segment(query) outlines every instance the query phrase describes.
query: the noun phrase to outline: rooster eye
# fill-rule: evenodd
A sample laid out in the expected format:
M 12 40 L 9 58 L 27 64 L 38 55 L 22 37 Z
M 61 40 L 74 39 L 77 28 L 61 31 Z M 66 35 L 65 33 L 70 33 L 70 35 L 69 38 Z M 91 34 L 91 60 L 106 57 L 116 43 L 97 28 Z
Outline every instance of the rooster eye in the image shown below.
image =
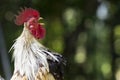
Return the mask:
M 37 23 L 37 20 L 34 20 L 31 22 L 36 23 Z

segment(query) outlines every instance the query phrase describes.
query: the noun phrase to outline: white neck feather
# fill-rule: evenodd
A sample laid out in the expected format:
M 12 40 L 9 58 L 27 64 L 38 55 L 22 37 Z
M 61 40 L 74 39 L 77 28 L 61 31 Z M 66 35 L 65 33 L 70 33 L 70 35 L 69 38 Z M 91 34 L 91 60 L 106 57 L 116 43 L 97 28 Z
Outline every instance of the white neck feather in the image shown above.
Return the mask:
M 14 63 L 15 70 L 14 68 L 14 73 L 19 72 L 21 76 L 25 75 L 27 76 L 29 80 L 34 80 L 35 76 L 37 72 L 40 67 L 40 65 L 45 66 L 43 67 L 47 70 L 43 70 L 44 73 L 45 71 L 49 72 L 49 67 L 47 61 L 45 53 L 44 55 L 43 52 L 39 49 L 42 47 L 43 49 L 43 47 L 30 33 L 29 31 L 25 26 L 24 29 L 21 35 L 19 35 L 21 36 L 17 38 L 16 41 L 12 47 L 14 49 L 13 56 L 15 63 L 14 61 L 15 65 Z

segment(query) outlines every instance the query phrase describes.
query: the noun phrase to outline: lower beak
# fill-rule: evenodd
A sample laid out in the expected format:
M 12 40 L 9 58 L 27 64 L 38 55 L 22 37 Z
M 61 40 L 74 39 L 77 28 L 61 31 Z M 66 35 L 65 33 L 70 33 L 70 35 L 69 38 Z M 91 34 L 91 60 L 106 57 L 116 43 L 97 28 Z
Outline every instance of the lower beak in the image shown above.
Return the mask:
M 40 17 L 39 18 L 38 20 L 42 20 L 44 18 Z

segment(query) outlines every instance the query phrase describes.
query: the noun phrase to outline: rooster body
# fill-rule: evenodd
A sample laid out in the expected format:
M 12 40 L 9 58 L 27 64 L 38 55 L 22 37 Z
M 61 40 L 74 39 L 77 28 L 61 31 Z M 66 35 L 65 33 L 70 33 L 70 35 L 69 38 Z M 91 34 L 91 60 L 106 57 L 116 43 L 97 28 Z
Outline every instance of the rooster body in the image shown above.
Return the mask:
M 36 28 L 40 30 L 38 31 L 44 32 L 44 29 L 42 28 L 37 28 L 42 26 L 39 24 L 36 25 L 34 29 L 34 25 L 35 24 L 31 24 L 32 28 L 32 29 L 28 26 L 31 20 L 34 20 L 35 19 L 33 16 L 33 19 L 31 17 L 30 20 L 25 22 L 24 23 L 24 28 L 22 34 L 17 38 L 15 43 L 14 43 L 12 47 L 14 50 L 13 54 L 14 62 L 14 73 L 11 79 L 12 80 L 62 80 L 63 78 L 63 66 L 65 63 L 65 61 L 61 55 L 51 51 L 43 46 L 43 45 L 38 42 L 37 39 L 38 39 L 42 36 L 43 38 L 43 34 L 41 35 L 37 34 L 37 30 L 36 33 L 34 32 Z M 23 16 L 25 11 L 25 10 L 29 12 L 33 10 L 34 9 L 25 9 L 22 14 Z M 35 36 L 33 35 L 35 34 Z

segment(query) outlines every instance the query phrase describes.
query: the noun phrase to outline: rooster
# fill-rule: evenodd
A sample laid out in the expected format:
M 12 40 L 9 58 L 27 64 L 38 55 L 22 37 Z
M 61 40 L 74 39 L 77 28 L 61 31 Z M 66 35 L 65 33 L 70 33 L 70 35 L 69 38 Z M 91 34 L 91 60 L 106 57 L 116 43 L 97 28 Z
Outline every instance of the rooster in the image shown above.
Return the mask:
M 23 8 L 25 9 L 21 9 L 21 10 L 15 18 L 15 24 L 19 26 L 24 24 L 24 28 L 22 33 L 21 34 L 16 40 L 11 49 L 13 49 L 13 53 L 14 67 L 14 72 L 12 77 L 11 80 L 63 80 L 63 68 L 66 63 L 65 59 L 61 55 L 57 53 L 52 51 L 45 47 L 36 40 L 44 38 L 46 32 L 45 28 L 43 28 L 44 23 L 39 23 L 39 22 L 42 18 L 37 10 L 30 8 Z

